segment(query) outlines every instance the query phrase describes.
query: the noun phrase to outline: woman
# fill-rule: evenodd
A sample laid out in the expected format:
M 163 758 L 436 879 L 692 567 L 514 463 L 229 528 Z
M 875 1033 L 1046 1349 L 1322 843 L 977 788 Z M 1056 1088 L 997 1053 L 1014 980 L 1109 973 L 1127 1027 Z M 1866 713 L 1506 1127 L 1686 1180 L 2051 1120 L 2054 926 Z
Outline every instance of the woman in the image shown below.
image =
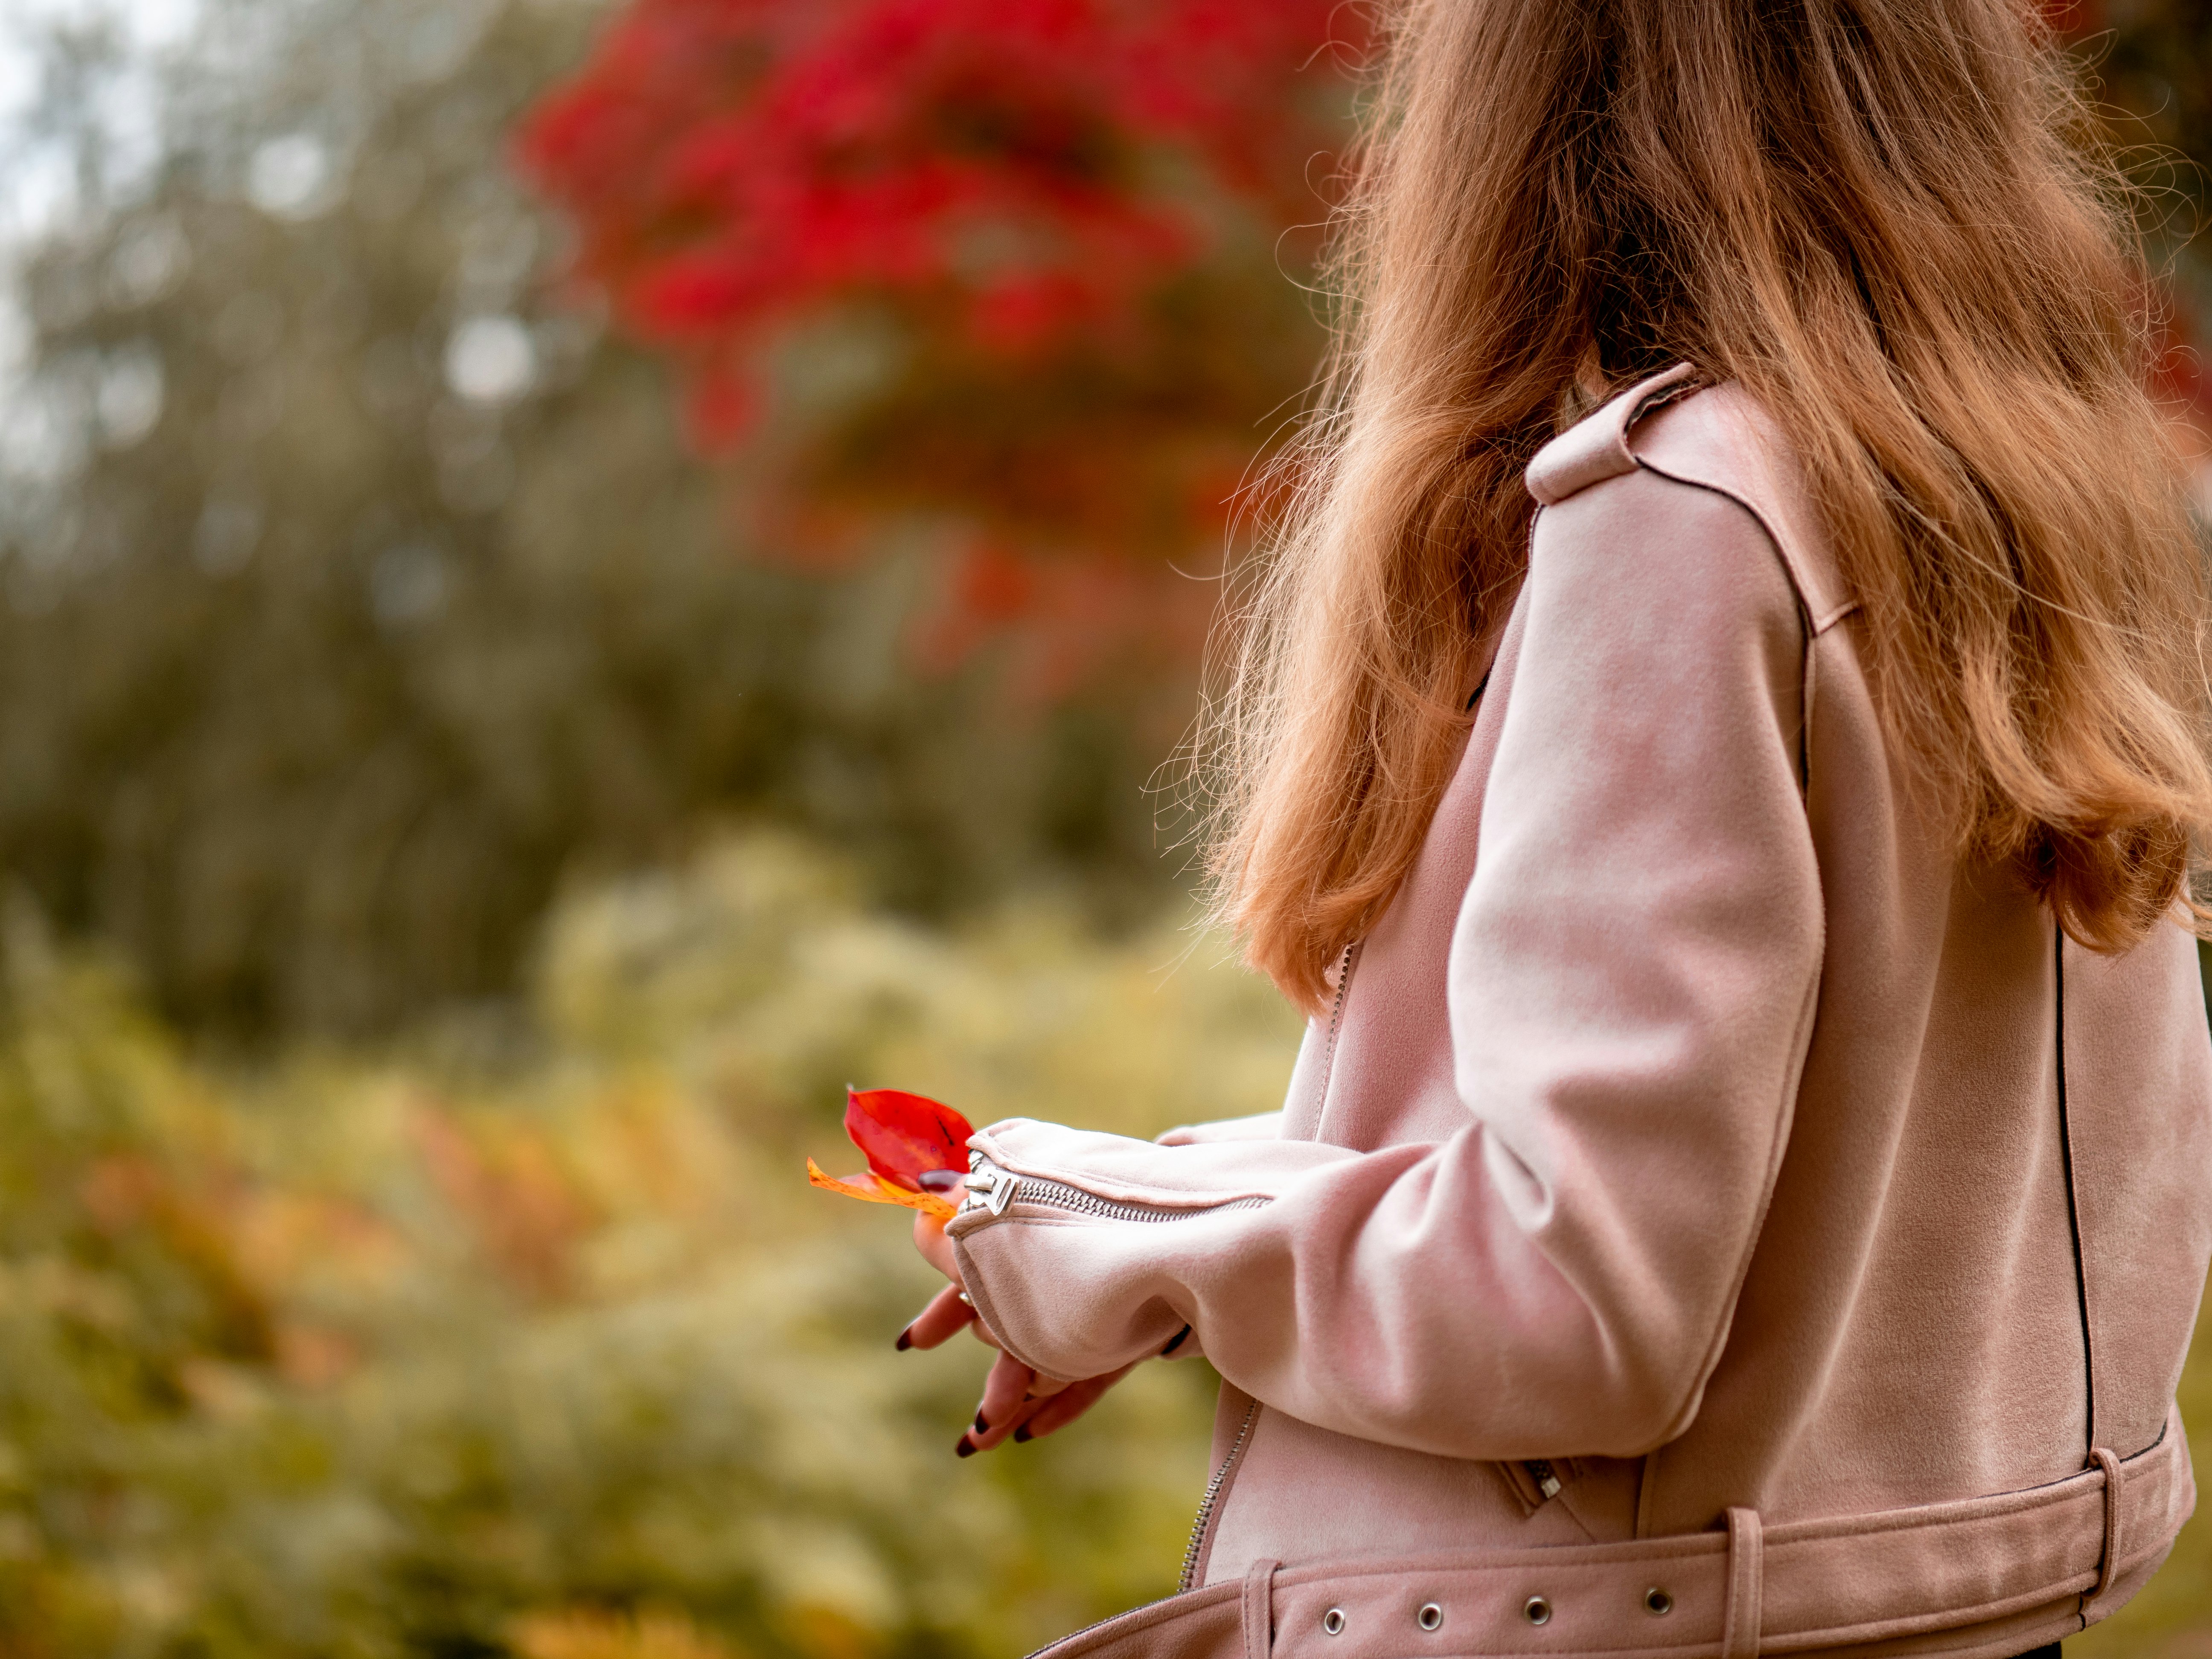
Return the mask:
M 2117 1609 L 2158 1566 L 2194 1498 L 2173 1394 L 2212 1246 L 2212 1064 L 2186 908 L 2190 847 L 2212 820 L 2202 743 L 2199 566 L 2142 373 L 2142 276 L 2111 178 L 2069 147 L 2087 126 L 2028 0 L 1421 0 L 1399 15 L 1346 241 L 1350 319 L 1302 508 L 1261 595 L 1218 749 L 1227 781 L 1212 868 L 1253 960 L 1313 1018 L 1280 1119 L 1177 1133 L 1158 1146 L 1017 1119 L 980 1133 L 963 1212 L 922 1245 L 955 1280 L 908 1334 L 931 1344 L 974 1316 L 1003 1349 L 968 1449 L 1056 1427 L 1140 1358 L 1202 1350 L 1224 1377 L 1217 1460 L 1181 1595 L 1070 1640 L 1066 1654 L 2027 1654 Z

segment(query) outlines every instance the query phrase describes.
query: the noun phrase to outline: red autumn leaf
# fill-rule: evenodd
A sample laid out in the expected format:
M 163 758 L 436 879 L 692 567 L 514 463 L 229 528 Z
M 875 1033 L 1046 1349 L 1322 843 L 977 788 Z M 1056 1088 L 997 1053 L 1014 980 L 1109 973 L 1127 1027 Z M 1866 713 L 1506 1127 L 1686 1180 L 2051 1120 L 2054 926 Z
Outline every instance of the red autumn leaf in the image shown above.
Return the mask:
M 967 1141 L 975 1131 L 963 1116 L 951 1109 L 927 1097 L 896 1090 L 854 1091 L 848 1087 L 845 1126 L 851 1140 L 866 1155 L 872 1174 L 908 1192 L 923 1192 L 922 1176 L 932 1171 L 967 1170 Z

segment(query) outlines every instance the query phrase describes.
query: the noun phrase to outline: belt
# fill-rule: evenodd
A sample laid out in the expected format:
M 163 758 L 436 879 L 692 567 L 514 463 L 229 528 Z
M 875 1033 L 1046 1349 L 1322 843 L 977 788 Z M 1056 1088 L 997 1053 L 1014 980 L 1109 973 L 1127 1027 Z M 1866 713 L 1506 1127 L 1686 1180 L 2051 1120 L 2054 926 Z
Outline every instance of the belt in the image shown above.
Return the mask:
M 1050 1645 L 1036 1659 L 1414 1659 L 1414 1656 L 1541 1656 L 1553 1659 L 1737 1659 L 1853 1646 L 2006 1621 L 2004 1638 L 2020 1648 L 2018 1620 L 2039 1610 L 2090 1623 L 2124 1597 L 2100 1605 L 2118 1583 L 2125 1592 L 2162 1559 L 2195 1499 L 2185 1440 L 2171 1419 L 2155 1445 L 2126 1460 L 2099 1449 L 2083 1473 L 2050 1485 L 1970 1500 L 1769 1526 L 1750 1508 L 1728 1510 L 1725 1529 L 1625 1542 L 1289 1566 L 1259 1561 L 1243 1577 L 1152 1604 Z

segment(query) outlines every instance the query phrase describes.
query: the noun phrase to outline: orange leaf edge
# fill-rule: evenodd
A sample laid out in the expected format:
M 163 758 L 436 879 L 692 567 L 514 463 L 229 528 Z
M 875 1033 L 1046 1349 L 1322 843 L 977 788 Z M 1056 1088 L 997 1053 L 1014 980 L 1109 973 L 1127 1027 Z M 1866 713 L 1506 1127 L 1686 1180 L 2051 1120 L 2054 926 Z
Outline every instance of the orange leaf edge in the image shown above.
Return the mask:
M 867 1202 L 897 1205 L 926 1213 L 941 1221 L 950 1219 L 957 1212 L 957 1206 L 944 1197 L 930 1193 L 905 1191 L 872 1172 L 864 1176 L 873 1186 L 863 1186 L 860 1179 L 842 1179 L 826 1175 L 810 1157 L 807 1160 L 808 1181 L 813 1186 Z

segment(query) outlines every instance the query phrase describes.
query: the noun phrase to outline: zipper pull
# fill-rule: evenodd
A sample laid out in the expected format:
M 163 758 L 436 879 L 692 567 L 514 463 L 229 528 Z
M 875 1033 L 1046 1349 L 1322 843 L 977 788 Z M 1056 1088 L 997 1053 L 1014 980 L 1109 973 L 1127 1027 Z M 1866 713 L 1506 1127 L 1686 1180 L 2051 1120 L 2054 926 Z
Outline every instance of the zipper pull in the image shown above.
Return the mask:
M 962 1207 L 974 1207 L 979 1200 L 994 1217 L 1002 1216 L 1022 1180 L 1020 1176 L 989 1163 L 980 1152 L 971 1154 L 971 1172 L 962 1183 L 972 1196 Z

